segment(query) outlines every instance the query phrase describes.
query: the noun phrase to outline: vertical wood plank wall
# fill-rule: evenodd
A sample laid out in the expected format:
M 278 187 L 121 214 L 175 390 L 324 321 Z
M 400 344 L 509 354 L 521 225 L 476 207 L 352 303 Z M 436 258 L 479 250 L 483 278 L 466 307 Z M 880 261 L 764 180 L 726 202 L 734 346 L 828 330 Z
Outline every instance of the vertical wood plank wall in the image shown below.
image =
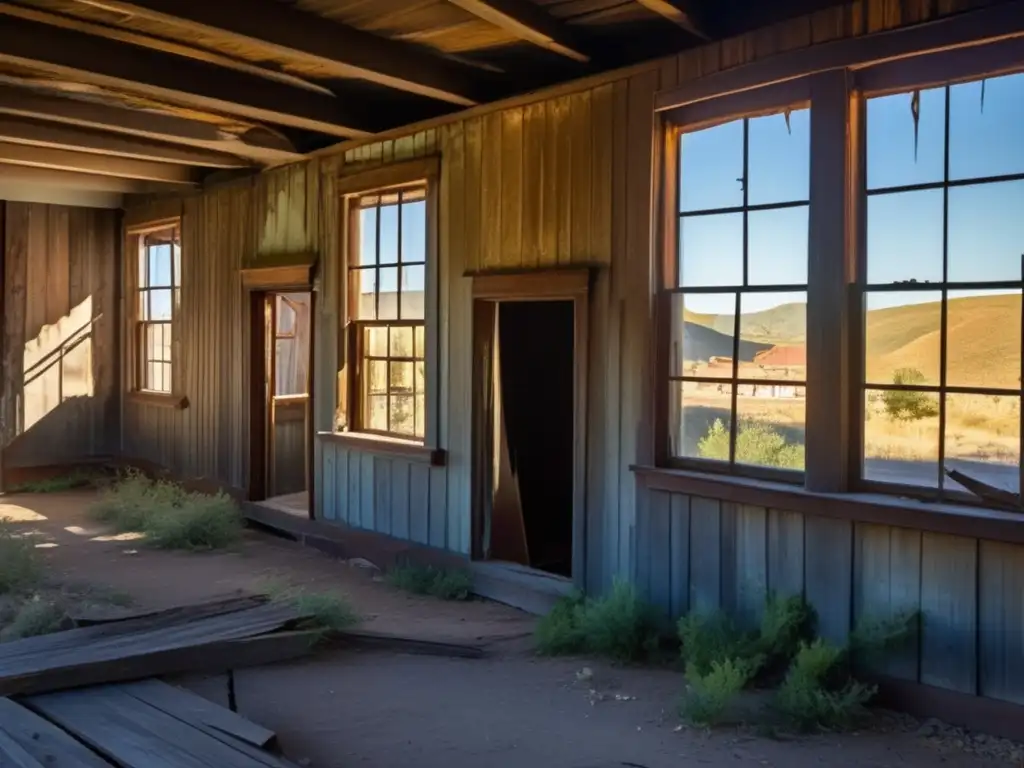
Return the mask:
M 640 488 L 636 561 L 638 586 L 669 620 L 691 611 L 726 610 L 747 627 L 755 626 L 768 593 L 803 594 L 818 612 L 820 634 L 841 643 L 860 620 L 887 619 L 909 610 L 921 610 L 922 629 L 917 643 L 878 664 L 876 671 L 892 677 L 1024 704 L 1024 615 L 1021 610 L 1021 591 L 1024 586 L 1024 546 L 833 519 Z
M 243 488 L 247 485 L 248 325 L 239 268 L 261 258 L 318 251 L 314 416 L 317 431 L 331 430 L 340 350 L 339 326 L 345 315 L 335 179 L 340 175 L 417 157 L 439 155 L 442 169 L 439 212 L 439 437 L 449 461 L 443 469 L 345 447 L 328 439 L 317 439 L 314 450 L 316 518 L 369 529 L 466 554 L 470 551 L 471 280 L 466 273 L 590 265 L 597 267 L 591 295 L 586 506 L 587 588 L 597 592 L 618 576 L 633 577 L 641 533 L 668 544 L 686 539 L 659 515 L 667 509 L 672 519 L 687 517 L 704 536 L 728 536 L 733 548 L 690 551 L 687 561 L 652 562 L 646 577 L 670 605 L 718 604 L 722 599 L 752 622 L 765 589 L 803 585 L 804 573 L 825 573 L 838 566 L 821 549 L 804 548 L 804 529 L 854 555 L 854 533 L 822 521 L 805 522 L 783 512 L 719 509 L 707 500 L 671 499 L 655 508 L 638 492 L 629 464 L 651 461 L 654 387 L 652 383 L 652 181 L 657 165 L 652 107 L 656 91 L 784 51 L 922 21 L 986 4 L 988 0 L 860 0 L 633 69 L 616 80 L 487 113 L 453 118 L 449 123 L 394 139 L 370 143 L 209 191 L 183 201 L 183 284 L 177 368 L 190 407 L 176 412 L 131 403 L 125 409 L 124 454 L 154 461 L 180 473 Z M 766 558 L 741 571 L 733 567 L 758 550 L 760 537 L 785 549 L 791 558 Z M 849 616 L 829 608 L 822 622 L 836 636 L 848 630 Z M 711 581 L 682 582 L 683 573 L 706 573 Z M 921 553 L 922 568 L 933 562 Z
M 0 247 L 3 251 L 3 388 L 0 403 L 0 430 L 5 468 L 56 465 L 84 459 L 114 456 L 117 451 L 118 428 L 117 325 L 117 274 L 119 211 L 0 201 Z

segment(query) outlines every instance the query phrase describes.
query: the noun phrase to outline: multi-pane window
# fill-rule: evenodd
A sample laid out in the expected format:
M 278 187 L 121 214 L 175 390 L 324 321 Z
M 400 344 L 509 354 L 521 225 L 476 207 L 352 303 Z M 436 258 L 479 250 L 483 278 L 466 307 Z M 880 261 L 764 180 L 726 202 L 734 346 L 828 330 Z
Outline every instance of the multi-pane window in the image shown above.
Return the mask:
M 173 392 L 173 324 L 180 298 L 180 277 L 181 261 L 180 228 L 175 224 L 159 230 L 147 232 L 138 237 L 138 271 L 136 329 L 137 371 L 136 387 L 139 391 L 167 394 Z
M 719 462 L 723 466 L 745 465 L 799 471 L 804 465 L 809 179 L 809 110 L 805 108 L 740 119 L 681 134 L 679 152 L 676 282 L 668 286 L 670 319 L 669 384 L 670 455 L 675 459 Z
M 961 492 L 965 490 L 945 472 L 953 469 L 991 486 L 1015 492 L 1020 490 L 1022 269 L 1024 245 L 1024 143 L 1020 129 L 1024 113 L 1024 75 L 1012 75 L 867 99 L 866 164 L 867 223 L 865 276 L 863 477 L 866 481 Z
M 275 397 L 292 397 L 307 394 L 309 332 L 310 328 L 310 306 L 308 293 L 293 293 L 291 294 L 277 294 L 274 299 L 275 303 Z
M 350 209 L 352 234 L 349 253 L 349 312 L 354 334 L 352 347 L 356 376 L 353 409 L 354 427 L 360 431 L 420 440 L 425 436 L 426 403 L 425 394 L 425 307 L 427 252 L 427 216 L 426 185 L 422 184 L 363 195 L 354 200 Z

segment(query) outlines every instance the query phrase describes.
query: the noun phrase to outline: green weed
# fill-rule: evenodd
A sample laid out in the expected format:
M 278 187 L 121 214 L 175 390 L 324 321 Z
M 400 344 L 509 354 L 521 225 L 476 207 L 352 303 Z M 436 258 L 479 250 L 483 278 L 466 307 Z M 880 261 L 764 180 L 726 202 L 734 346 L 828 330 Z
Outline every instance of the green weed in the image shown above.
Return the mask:
M 697 725 L 712 726 L 720 723 L 738 694 L 745 688 L 756 673 L 755 663 L 741 659 L 713 660 L 705 672 L 700 672 L 694 665 L 690 665 L 687 670 L 688 689 L 680 705 L 680 714 L 689 721 Z
M 9 522 L 0 519 L 0 594 L 7 594 L 22 591 L 38 583 L 42 576 L 41 566 L 37 552 L 31 539 L 17 535 Z
M 779 711 L 801 730 L 831 730 L 850 727 L 863 713 L 864 707 L 876 692 L 875 688 L 850 679 L 848 673 L 848 652 L 819 638 L 811 643 L 804 643 L 794 658 L 786 677 L 777 693 L 776 702 Z
M 67 614 L 63 606 L 56 602 L 42 598 L 37 595 L 20 605 L 12 620 L 0 633 L 0 641 L 7 641 L 47 634 L 61 630 L 69 621 Z
M 472 575 L 468 570 L 439 568 L 412 564 L 403 564 L 390 569 L 384 578 L 388 584 L 398 589 L 420 595 L 429 595 L 440 599 L 457 601 L 468 600 L 472 595 Z

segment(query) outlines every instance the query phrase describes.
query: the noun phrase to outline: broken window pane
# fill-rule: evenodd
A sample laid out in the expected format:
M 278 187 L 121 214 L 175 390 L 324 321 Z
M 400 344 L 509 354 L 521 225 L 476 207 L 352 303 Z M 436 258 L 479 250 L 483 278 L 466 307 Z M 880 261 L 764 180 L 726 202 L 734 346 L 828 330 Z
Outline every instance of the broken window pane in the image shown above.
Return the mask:
M 867 188 L 870 190 L 944 181 L 945 126 L 945 88 L 934 88 L 920 91 L 916 100 L 914 91 L 872 98 L 867 101 L 867 135 L 866 140 L 867 162 Z M 915 100 L 919 116 L 915 122 Z
M 950 86 L 950 130 L 949 167 L 950 179 L 958 180 L 1024 173 L 1024 144 L 1021 140 L 1021 127 L 1024 122 L 1024 72 Z

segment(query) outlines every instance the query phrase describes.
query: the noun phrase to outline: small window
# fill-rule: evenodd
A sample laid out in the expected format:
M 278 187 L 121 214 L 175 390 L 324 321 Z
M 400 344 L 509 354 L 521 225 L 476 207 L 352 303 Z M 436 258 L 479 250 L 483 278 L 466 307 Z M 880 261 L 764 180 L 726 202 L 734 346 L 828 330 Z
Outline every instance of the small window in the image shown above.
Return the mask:
M 427 186 L 422 183 L 398 189 L 391 189 L 353 198 L 350 207 L 351 233 L 348 266 L 349 323 L 352 330 L 350 353 L 355 375 L 352 403 L 355 430 L 407 439 L 424 440 L 426 419 L 425 376 L 425 311 L 427 260 Z
M 311 315 L 310 310 L 310 293 L 295 293 L 293 294 L 278 294 L 275 298 L 275 316 L 276 320 L 275 339 L 275 397 L 292 397 L 306 395 L 308 388 L 308 351 Z
M 180 227 L 176 224 L 138 236 L 138 275 L 136 312 L 137 390 L 151 393 L 170 394 L 174 391 L 173 352 L 174 324 L 180 300 L 180 280 L 181 260 Z
M 670 316 L 668 437 L 670 456 L 678 462 L 711 462 L 725 468 L 758 467 L 770 470 L 803 471 L 804 461 L 809 182 L 809 108 L 726 122 L 707 128 L 682 133 L 679 146 L 676 277 L 664 301 Z
M 1024 239 L 1024 147 L 1020 139 L 1021 105 L 1024 101 L 1024 73 L 877 97 L 867 98 L 866 167 L 867 220 L 864 346 L 863 477 L 867 482 L 962 492 L 966 490 L 945 473 L 951 469 L 994 487 L 1017 493 L 1020 489 L 1022 266 Z

